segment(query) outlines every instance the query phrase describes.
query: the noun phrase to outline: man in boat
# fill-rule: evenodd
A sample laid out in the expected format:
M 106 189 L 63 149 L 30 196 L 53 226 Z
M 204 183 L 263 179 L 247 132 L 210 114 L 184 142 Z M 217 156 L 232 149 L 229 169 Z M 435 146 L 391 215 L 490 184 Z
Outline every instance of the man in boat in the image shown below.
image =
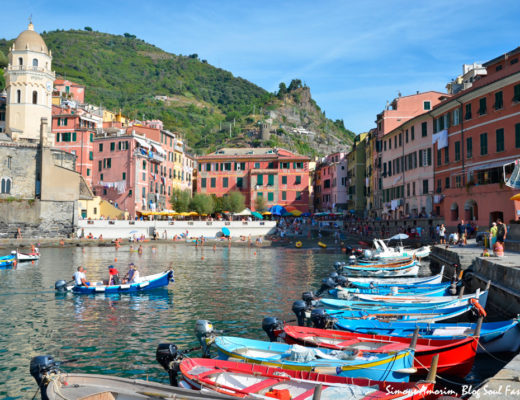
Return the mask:
M 77 270 L 73 275 L 73 279 L 75 283 L 76 286 L 90 286 L 90 283 L 86 281 L 86 276 L 84 268 L 82 266 L 78 266 Z
M 137 267 L 134 263 L 130 263 L 129 266 L 129 270 L 126 275 L 125 280 L 124 278 L 123 283 L 135 283 L 139 282 L 140 276 L 138 269 L 137 271 Z

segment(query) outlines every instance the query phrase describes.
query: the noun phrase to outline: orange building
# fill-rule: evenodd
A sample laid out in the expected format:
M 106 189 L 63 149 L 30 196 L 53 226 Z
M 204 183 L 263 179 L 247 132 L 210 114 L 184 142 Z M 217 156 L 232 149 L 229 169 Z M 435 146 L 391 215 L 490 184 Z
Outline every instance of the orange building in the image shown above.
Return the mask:
M 459 220 L 472 221 L 480 227 L 486 227 L 499 217 L 506 222 L 518 219 L 520 211 L 520 203 L 508 200 L 516 192 L 504 185 L 503 166 L 520 158 L 520 46 L 512 51 L 483 64 L 485 71 L 475 75 L 470 87 L 465 88 L 440 104 L 431 111 L 434 121 L 434 183 L 439 200 L 435 206 L 437 212 L 443 216 L 448 226 L 456 226 Z M 506 169 L 506 175 L 511 171 Z

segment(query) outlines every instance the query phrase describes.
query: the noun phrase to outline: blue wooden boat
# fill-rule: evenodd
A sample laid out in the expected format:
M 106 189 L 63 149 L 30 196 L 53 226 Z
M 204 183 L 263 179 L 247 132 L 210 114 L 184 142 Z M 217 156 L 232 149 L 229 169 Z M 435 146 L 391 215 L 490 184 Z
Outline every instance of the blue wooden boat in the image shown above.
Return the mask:
M 413 359 L 414 351 L 409 349 L 391 353 L 349 352 L 339 352 L 329 349 L 308 348 L 298 345 L 290 345 L 283 343 L 262 341 L 236 337 L 218 336 L 215 340 L 214 344 L 218 350 L 220 359 L 226 360 L 230 358 L 242 360 L 251 363 L 273 366 L 291 370 L 311 371 L 342 376 L 365 378 L 376 380 L 403 382 L 409 382 L 409 375 L 416 371 L 413 367 Z
M 132 293 L 145 291 L 166 286 L 171 282 L 174 282 L 174 274 L 173 270 L 168 270 L 161 273 L 142 277 L 137 283 L 131 283 L 115 285 L 104 285 L 103 282 L 91 282 L 91 286 L 64 285 L 65 281 L 59 281 L 55 283 L 55 288 L 60 291 L 68 291 L 79 294 L 89 294 L 104 293 L 108 294 L 113 293 Z
M 16 260 L 16 255 L 14 255 L 10 254 L 12 255 L 2 256 L 0 258 L 0 268 L 4 268 L 11 267 L 14 263 Z
M 364 278 L 360 277 L 356 278 L 354 277 L 348 278 L 348 282 L 350 286 L 357 287 L 370 287 L 371 285 L 378 286 L 400 286 L 434 284 L 438 284 L 442 282 L 444 270 L 444 264 L 438 274 L 427 277 L 409 278 L 411 277 L 397 278 Z
M 445 296 L 450 294 L 449 291 L 452 283 L 447 282 L 445 283 L 430 285 L 419 285 L 407 287 L 401 286 L 376 286 L 372 288 L 369 287 L 365 288 L 340 288 L 330 289 L 328 293 L 333 297 L 347 299 L 352 298 L 353 294 L 401 295 L 411 295 L 432 297 L 433 296 Z
M 367 320 L 378 319 L 390 321 L 407 321 L 436 322 L 451 319 L 465 314 L 473 308 L 473 305 L 469 304 L 467 305 L 453 307 L 429 309 L 411 308 L 380 309 L 362 310 L 342 310 L 326 309 L 325 313 L 333 317 L 338 319 L 338 323 L 344 319 L 360 319 Z
M 456 296 L 428 297 L 421 298 L 421 296 L 393 296 L 361 295 L 362 297 L 351 300 L 320 298 L 321 306 L 338 309 L 382 309 L 403 308 L 434 309 L 460 306 L 469 304 L 473 299 L 478 300 L 479 304 L 485 308 L 489 292 L 487 290 L 483 291 L 477 290 L 477 293 L 465 295 L 460 297 Z
M 441 339 L 448 340 L 461 339 L 473 335 L 476 327 L 476 323 L 432 323 L 410 322 L 390 322 L 375 320 L 351 320 L 344 319 L 336 321 L 336 327 L 339 329 L 366 334 L 384 335 L 402 337 L 408 337 L 412 335 L 417 327 L 420 329 L 419 334 L 420 338 L 433 339 Z M 510 352 L 517 353 L 520 349 L 520 327 L 519 318 L 513 320 L 494 322 L 488 322 L 482 324 L 478 349 L 477 353 L 488 352 L 494 353 L 503 352 Z

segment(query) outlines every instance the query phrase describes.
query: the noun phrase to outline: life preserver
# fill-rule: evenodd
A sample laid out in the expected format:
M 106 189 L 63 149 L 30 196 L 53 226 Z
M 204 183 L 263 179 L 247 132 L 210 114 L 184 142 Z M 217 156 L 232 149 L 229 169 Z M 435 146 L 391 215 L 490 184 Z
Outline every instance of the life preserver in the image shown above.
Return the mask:
M 302 247 L 302 243 L 301 241 L 297 241 L 295 244 L 295 247 L 300 248 Z
M 487 313 L 482 305 L 481 306 L 477 299 L 473 298 L 469 300 L 471 301 L 470 302 L 474 308 L 478 311 L 480 316 L 485 317 L 487 316 Z

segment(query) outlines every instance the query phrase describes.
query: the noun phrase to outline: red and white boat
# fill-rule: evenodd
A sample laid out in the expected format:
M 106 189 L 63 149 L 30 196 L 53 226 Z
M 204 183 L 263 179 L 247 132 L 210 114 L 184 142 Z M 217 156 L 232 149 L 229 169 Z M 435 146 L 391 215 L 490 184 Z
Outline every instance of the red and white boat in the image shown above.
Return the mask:
M 187 358 L 182 360 L 180 368 L 183 378 L 182 384 L 198 390 L 208 390 L 240 398 L 270 398 L 301 400 L 312 400 L 315 392 L 321 384 L 321 398 L 340 398 L 361 400 L 388 399 L 397 399 L 401 400 L 410 399 L 418 400 L 426 397 L 433 393 L 435 383 L 429 381 L 404 383 L 375 381 L 363 378 L 351 378 L 298 370 L 290 370 L 264 365 L 213 359 Z
M 35 247 L 35 251 L 33 251 L 29 253 L 22 253 L 17 250 L 16 251 L 12 251 L 11 254 L 16 254 L 16 255 L 18 262 L 30 261 L 34 261 L 39 259 L 40 257 L 39 249 Z
M 294 344 L 340 350 L 354 350 L 385 353 L 402 350 L 410 347 L 412 337 L 402 337 L 375 335 L 335 330 L 319 329 L 299 326 L 285 325 L 282 330 L 276 330 L 272 333 L 289 344 Z M 427 374 L 435 355 L 439 354 L 437 371 L 440 374 L 463 378 L 469 373 L 473 365 L 478 345 L 478 337 L 470 336 L 463 339 L 445 340 L 418 338 L 415 350 L 415 357 L 414 366 L 417 370 L 417 375 L 423 376 Z

